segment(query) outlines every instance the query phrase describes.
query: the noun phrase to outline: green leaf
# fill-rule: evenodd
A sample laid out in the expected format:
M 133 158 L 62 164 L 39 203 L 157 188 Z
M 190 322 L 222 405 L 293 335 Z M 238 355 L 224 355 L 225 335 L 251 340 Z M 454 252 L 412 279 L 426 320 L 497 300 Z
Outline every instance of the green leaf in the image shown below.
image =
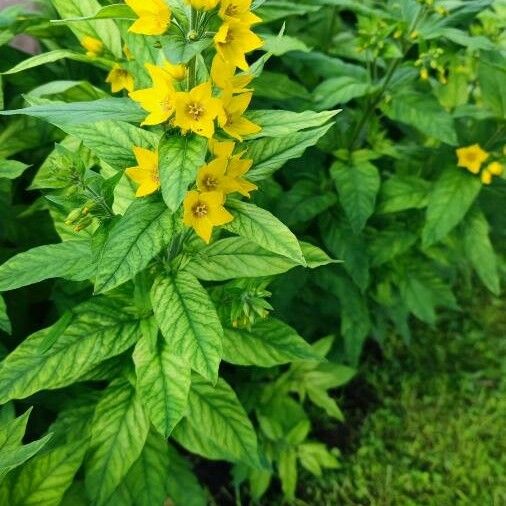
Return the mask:
M 15 160 L 0 159 L 0 178 L 15 179 L 23 174 L 23 172 L 30 166 L 23 163 Z
M 392 230 L 383 230 L 375 234 L 369 245 L 369 256 L 371 259 L 371 264 L 374 268 L 394 259 L 409 250 L 416 242 L 418 238 L 415 233 L 403 230 L 394 229 Z
M 460 168 L 452 167 L 448 167 L 443 172 L 434 187 L 430 195 L 426 216 L 426 222 L 422 234 L 424 246 L 428 247 L 446 237 L 449 232 L 460 223 L 480 192 L 481 188 L 481 182 L 477 177 Z
M 151 198 L 142 198 L 134 201 L 128 208 L 125 214 L 116 224 L 111 231 L 104 246 L 99 260 L 95 285 L 96 292 L 105 292 L 131 279 L 139 272 L 146 267 L 149 263 L 171 240 L 173 228 L 173 219 L 172 214 L 163 203 Z
M 169 446 L 169 459 L 170 463 L 167 469 L 168 487 L 168 494 L 173 500 L 177 504 L 188 506 L 205 506 L 209 503 L 204 490 L 200 485 L 198 480 L 193 473 L 187 460 L 180 456 L 173 447 Z
M 225 329 L 223 344 L 223 357 L 227 362 L 237 365 L 267 367 L 283 364 L 296 360 L 313 359 L 318 358 L 313 351 L 311 346 L 292 328 L 281 321 L 274 318 L 257 321 L 251 330 L 243 329 Z
M 159 162 L 160 180 L 163 198 L 168 207 L 175 212 L 180 206 L 188 189 L 189 184 L 195 181 L 198 169 L 205 164 L 205 158 L 207 150 L 207 140 L 200 136 L 194 135 L 176 136 L 174 135 L 169 137 L 163 137 L 158 148 L 159 156 Z
M 51 102 L 38 105 L 34 105 L 21 109 L 0 111 L 0 115 L 6 116 L 17 115 L 21 114 L 43 119 L 57 126 L 64 125 L 79 125 L 107 120 L 112 120 L 139 123 L 145 118 L 146 114 L 135 102 L 127 98 L 107 98 L 86 102 L 73 102 L 69 103 L 59 102 Z
M 476 209 L 467 218 L 463 225 L 464 235 L 463 234 L 464 251 L 479 277 L 486 287 L 494 294 L 499 296 L 500 292 L 500 281 L 497 258 L 489 237 L 489 227 L 486 218 L 483 213 Z
M 85 440 L 81 440 L 75 443 L 57 447 L 35 457 L 31 460 L 17 473 L 10 477 L 11 485 L 9 506 L 24 506 L 30 504 L 36 504 L 42 506 L 57 506 L 61 501 L 66 490 L 70 485 L 83 461 L 87 446 Z
M 165 438 L 151 430 L 148 435 L 143 449 L 139 457 L 132 466 L 120 485 L 108 501 L 107 506 L 150 506 L 163 504 L 168 495 L 167 481 L 172 463 Z
M 183 359 L 195 370 L 214 383 L 217 381 L 219 364 L 221 359 L 223 330 L 214 306 L 207 292 L 193 275 L 187 272 L 178 271 L 175 275 L 161 275 L 156 278 L 152 288 L 151 297 L 154 313 L 162 333 L 171 351 Z
M 431 183 L 415 176 L 397 176 L 395 175 L 384 181 L 381 187 L 377 209 L 377 213 L 382 214 L 386 214 L 398 212 L 413 208 L 419 209 L 427 206 L 429 194 L 431 189 Z
M 93 37 L 102 41 L 115 57 L 119 59 L 123 57 L 121 36 L 118 28 L 114 21 L 105 19 L 98 21 L 84 21 L 68 26 L 80 41 L 86 35 Z M 103 7 L 95 0 L 51 0 L 51 2 L 62 18 L 92 17 Z
M 212 45 L 213 39 L 209 37 L 199 39 L 195 41 L 191 41 L 178 30 L 174 26 L 169 29 L 170 34 L 162 38 L 163 51 L 166 58 L 171 64 L 186 64 L 193 58 Z
M 51 23 L 56 24 L 65 24 L 77 22 L 97 20 L 108 19 L 120 19 L 133 20 L 138 19 L 136 15 L 128 5 L 122 4 L 113 4 L 102 7 L 93 15 L 84 16 L 80 17 L 68 18 L 60 20 L 51 20 Z
M 133 356 L 136 368 L 137 378 L 137 390 L 141 400 L 155 428 L 167 438 L 182 418 L 186 410 L 191 381 L 191 369 L 181 358 L 173 353 L 165 340 L 156 340 L 156 333 L 154 343 L 146 335 L 138 341 Z
M 25 398 L 40 390 L 61 388 L 72 383 L 99 363 L 111 357 L 118 355 L 133 345 L 138 337 L 138 321 L 133 315 L 126 313 L 120 302 L 102 297 L 98 297 L 79 305 L 73 309 L 75 317 L 67 327 L 62 329 L 51 348 L 41 353 L 41 348 L 51 327 L 36 333 L 26 339 L 4 360 L 0 369 L 0 404 L 12 399 Z
M 345 104 L 351 100 L 371 93 L 375 89 L 370 84 L 352 76 L 342 76 L 328 79 L 324 81 L 316 87 L 313 93 L 313 97 L 315 102 L 315 106 L 317 110 L 326 110 L 340 104 Z
M 255 181 L 266 179 L 279 169 L 289 160 L 295 158 L 299 158 L 307 148 L 315 145 L 321 137 L 325 135 L 332 125 L 332 122 L 320 127 L 295 133 L 286 137 L 266 138 L 245 143 L 248 158 L 253 160 L 253 167 L 248 173 L 248 178 Z
M 102 399 L 97 406 L 93 423 L 90 447 L 90 452 L 86 465 L 86 488 L 93 504 L 99 506 L 108 505 L 111 496 L 140 456 L 145 444 L 149 429 L 149 420 L 133 387 L 125 380 L 120 380 L 107 388 Z
M 506 119 L 506 90 L 504 84 L 506 81 L 506 59 L 500 52 L 490 52 L 485 54 L 481 54 L 479 61 L 478 74 L 483 100 L 488 108 L 499 118 Z
M 82 53 L 77 53 L 73 51 L 65 49 L 57 49 L 55 50 L 33 56 L 24 60 L 10 69 L 2 73 L 4 75 L 15 74 L 26 70 L 58 61 L 64 59 L 69 59 L 75 61 L 92 63 L 97 60 L 89 57 Z
M 322 250 L 316 246 L 313 245 L 306 242 L 301 241 L 300 244 L 304 257 L 307 263 L 307 267 L 313 269 L 330 264 L 336 263 L 340 263 L 342 260 L 335 260 L 331 258 Z
M 289 447 L 283 449 L 280 453 L 278 461 L 278 471 L 281 482 L 283 493 L 285 498 L 290 501 L 295 498 L 295 492 L 298 478 L 297 465 L 297 454 L 295 449 Z
M 158 145 L 159 136 L 151 132 L 120 121 L 101 121 L 91 124 L 73 124 L 57 125 L 67 133 L 77 138 L 101 160 L 107 163 L 117 170 L 123 170 L 129 167 L 138 165 L 133 152 L 133 146 L 143 147 L 152 149 Z
M 200 250 L 192 257 L 184 269 L 200 279 L 208 281 L 222 281 L 237 278 L 271 276 L 285 272 L 299 264 L 285 257 L 278 255 L 260 247 L 255 243 L 245 238 L 233 237 L 220 240 Z
M 369 217 L 373 214 L 377 195 L 381 182 L 379 173 L 377 168 L 370 163 L 365 161 L 358 163 L 348 165 L 342 162 L 338 161 L 331 166 L 331 175 L 335 183 L 342 204 L 349 221 L 355 233 L 360 232 L 364 227 Z
M 215 386 L 195 375 L 192 380 L 187 417 L 177 426 L 173 434 L 176 440 L 190 451 L 212 459 L 223 459 L 235 462 L 243 462 L 258 468 L 259 462 L 256 434 L 250 421 L 234 392 L 226 382 L 221 378 Z
M 320 113 L 311 111 L 297 112 L 273 110 L 255 110 L 246 114 L 249 119 L 263 128 L 259 133 L 247 136 L 247 140 L 263 137 L 284 137 L 300 131 L 319 127 L 331 121 L 340 111 L 325 111 Z
M 2 331 L 10 334 L 12 330 L 11 325 L 7 311 L 6 305 L 3 297 L 0 294 L 0 331 Z
M 310 49 L 302 40 L 286 35 L 277 35 L 262 33 L 261 36 L 264 42 L 262 50 L 275 56 L 281 56 L 291 51 L 304 52 L 309 53 Z
M 230 210 L 234 217 L 233 221 L 224 226 L 226 229 L 233 233 L 248 239 L 254 242 L 266 250 L 273 252 L 286 257 L 301 265 L 306 265 L 299 243 L 293 233 L 281 222 L 269 212 L 254 205 L 235 200 L 230 200 L 228 204 Z
M 71 280 L 78 281 L 86 280 L 93 275 L 94 269 L 90 242 L 86 240 L 73 240 L 56 244 L 40 246 L 19 254 L 11 258 L 0 267 L 0 291 L 12 290 L 24 286 L 36 283 L 46 279 L 61 277 Z
M 389 118 L 395 121 L 407 124 L 417 129 L 427 136 L 431 137 L 453 146 L 457 145 L 458 141 L 453 120 L 451 114 L 444 110 L 435 97 L 429 94 L 425 94 L 414 92 L 406 92 L 404 91 L 394 96 L 390 104 L 384 107 L 384 111 Z

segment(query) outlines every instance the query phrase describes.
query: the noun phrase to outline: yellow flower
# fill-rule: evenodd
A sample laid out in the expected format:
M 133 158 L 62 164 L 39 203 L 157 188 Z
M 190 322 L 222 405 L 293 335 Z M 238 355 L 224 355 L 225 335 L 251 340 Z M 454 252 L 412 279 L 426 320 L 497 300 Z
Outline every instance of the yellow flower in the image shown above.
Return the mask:
M 170 21 L 171 13 L 170 9 L 164 0 L 125 0 L 126 4 L 137 14 L 138 18 L 130 27 L 129 31 L 134 33 L 146 35 L 161 35 L 166 31 Z
M 184 200 L 184 216 L 183 220 L 185 225 L 194 229 L 197 234 L 208 244 L 212 234 L 213 227 L 223 225 L 232 221 L 233 217 L 223 206 L 225 198 L 223 193 L 216 191 L 199 193 L 198 191 L 189 191 Z
M 145 64 L 153 82 L 153 87 L 132 92 L 129 95 L 134 101 L 139 102 L 142 107 L 150 113 L 141 125 L 156 125 L 166 121 L 173 115 L 175 108 L 175 99 L 176 93 L 169 75 L 160 67 L 150 64 Z
M 208 148 L 211 153 L 216 157 L 231 158 L 235 147 L 235 141 L 225 141 L 221 142 L 214 139 L 210 139 L 208 144 Z
M 242 142 L 242 137 L 248 135 L 257 133 L 261 131 L 261 127 L 249 120 L 243 116 L 249 105 L 252 98 L 252 93 L 245 93 L 237 96 L 233 96 L 230 94 L 226 94 L 222 99 L 224 113 L 219 115 L 219 123 L 221 128 L 232 137 Z
M 175 65 L 167 61 L 166 60 L 162 67 L 164 71 L 168 73 L 171 78 L 177 81 L 181 81 L 186 78 L 187 73 L 187 69 L 184 64 L 179 64 Z
M 186 2 L 192 6 L 194 8 L 200 10 L 210 10 L 216 7 L 220 0 L 186 0 Z
M 111 71 L 109 73 L 106 79 L 106 82 L 111 84 L 111 89 L 113 93 L 115 93 L 125 89 L 131 93 L 134 89 L 134 79 L 132 75 L 126 70 L 121 68 L 120 64 L 115 64 Z
M 225 62 L 221 56 L 217 54 L 213 60 L 211 68 L 211 77 L 215 85 L 224 90 L 226 90 L 234 94 L 250 91 L 245 87 L 253 80 L 253 76 L 249 74 L 245 74 L 235 75 L 235 65 Z
M 126 169 L 126 174 L 134 181 L 139 184 L 136 194 L 137 197 L 143 197 L 153 193 L 160 188 L 158 161 L 158 153 L 141 147 L 134 147 L 133 150 L 138 163 L 138 166 Z
M 258 187 L 243 178 L 250 168 L 252 164 L 251 160 L 241 160 L 239 155 L 230 159 L 222 157 L 215 159 L 201 168 L 197 175 L 197 187 L 201 192 L 219 191 L 226 194 L 238 192 L 249 198 L 249 193 Z
M 212 86 L 210 81 L 197 86 L 188 92 L 177 92 L 176 97 L 174 125 L 180 127 L 185 134 L 188 131 L 192 131 L 204 137 L 211 138 L 214 134 L 215 129 L 214 124 L 214 120 L 219 114 L 223 115 L 221 101 L 212 97 Z
M 487 170 L 493 175 L 496 176 L 500 176 L 502 175 L 504 171 L 504 167 L 500 162 L 496 161 L 489 164 L 486 169 Z
M 456 153 L 458 157 L 458 166 L 468 169 L 471 173 L 478 174 L 482 165 L 488 158 L 489 154 L 481 148 L 478 144 L 475 144 L 470 146 L 457 149 Z
M 484 185 L 488 185 L 491 184 L 493 176 L 493 175 L 489 170 L 485 169 L 486 170 L 482 171 L 481 176 L 480 175 L 481 180 Z
M 104 46 L 102 41 L 90 36 L 84 36 L 80 42 L 81 44 L 87 51 L 86 55 L 90 57 L 95 57 L 100 55 L 103 51 Z
M 260 48 L 263 44 L 262 39 L 250 30 L 249 26 L 235 20 L 231 20 L 223 23 L 214 38 L 215 44 L 218 52 L 223 59 L 228 63 L 234 65 L 242 70 L 247 71 L 249 67 L 244 54 Z
M 420 71 L 420 78 L 423 80 L 428 80 L 429 78 L 429 73 L 427 69 L 428 68 L 422 68 Z
M 232 19 L 239 21 L 247 25 L 251 25 L 262 21 L 261 19 L 250 11 L 252 2 L 252 0 L 221 0 L 221 6 L 219 11 L 219 15 L 223 20 L 228 21 Z

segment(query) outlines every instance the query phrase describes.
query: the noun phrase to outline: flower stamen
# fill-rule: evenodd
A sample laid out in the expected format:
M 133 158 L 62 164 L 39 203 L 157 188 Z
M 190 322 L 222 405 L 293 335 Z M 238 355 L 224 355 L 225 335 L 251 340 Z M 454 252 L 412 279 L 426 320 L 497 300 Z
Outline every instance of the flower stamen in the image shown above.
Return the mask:
M 195 217 L 197 218 L 201 218 L 205 217 L 208 213 L 208 207 L 206 203 L 199 201 L 192 207 L 192 212 Z
M 205 111 L 201 104 L 197 103 L 189 103 L 187 107 L 187 114 L 193 118 L 193 120 L 197 121 L 201 118 Z

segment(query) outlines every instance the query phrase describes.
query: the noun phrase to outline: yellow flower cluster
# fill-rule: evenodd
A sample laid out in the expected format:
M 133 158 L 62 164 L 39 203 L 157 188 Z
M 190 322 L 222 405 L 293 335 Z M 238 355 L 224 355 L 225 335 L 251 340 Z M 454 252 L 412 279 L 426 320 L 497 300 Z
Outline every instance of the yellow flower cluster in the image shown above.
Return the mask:
M 456 152 L 458 159 L 458 166 L 464 168 L 465 168 L 474 174 L 479 174 L 481 169 L 480 177 L 483 184 L 488 185 L 491 183 L 494 176 L 501 176 L 504 171 L 503 165 L 497 161 L 490 162 L 482 171 L 482 166 L 490 157 L 490 153 L 481 148 L 480 144 L 475 144 L 470 146 L 460 148 L 456 150 Z
M 204 241 L 209 242 L 214 227 L 229 223 L 234 217 L 224 208 L 226 196 L 235 192 L 247 197 L 258 187 L 244 178 L 253 162 L 242 158 L 244 153 L 236 150 L 236 142 L 231 140 L 219 141 L 214 138 L 218 127 L 223 133 L 241 143 L 245 136 L 257 133 L 262 129 L 244 116 L 252 98 L 252 90 L 247 88 L 254 77 L 248 73 L 249 68 L 245 54 L 262 46 L 262 40 L 251 31 L 251 26 L 262 21 L 250 11 L 252 0 L 186 0 L 192 8 L 206 11 L 219 7 L 217 14 L 223 22 L 214 38 L 216 54 L 212 62 L 209 81 L 190 87 L 189 71 L 184 65 L 173 65 L 167 62 L 161 65 L 145 64 L 153 84 L 150 88 L 135 90 L 132 76 L 117 64 L 106 77 L 114 92 L 124 89 L 128 90 L 130 98 L 139 103 L 148 114 L 142 123 L 147 126 L 167 123 L 180 129 L 183 135 L 192 132 L 207 139 L 212 159 L 199 169 L 194 188 L 189 191 L 184 200 L 184 223 L 195 230 Z M 129 28 L 132 32 L 153 35 L 164 33 L 170 20 L 170 10 L 163 0 L 125 0 L 140 18 Z M 160 189 L 158 153 L 136 146 L 134 152 L 138 165 L 126 170 L 126 174 L 139 185 L 135 196 L 143 197 Z M 237 74 L 237 69 L 244 71 Z

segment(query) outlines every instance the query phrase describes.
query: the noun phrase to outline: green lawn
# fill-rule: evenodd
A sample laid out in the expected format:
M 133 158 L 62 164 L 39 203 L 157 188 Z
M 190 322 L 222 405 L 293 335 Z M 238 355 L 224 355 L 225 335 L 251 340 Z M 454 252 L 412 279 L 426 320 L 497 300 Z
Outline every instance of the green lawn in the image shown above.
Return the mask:
M 390 344 L 386 346 L 384 360 L 364 363 L 363 376 L 375 391 L 379 404 L 366 417 L 357 437 L 357 448 L 342 458 L 342 469 L 317 481 L 308 477 L 300 491 L 304 500 L 302 504 L 319 505 L 430 506 L 505 506 L 506 500 L 506 301 L 491 301 L 484 295 L 481 300 L 472 304 L 473 310 L 463 310 L 460 316 L 449 315 L 444 327 L 447 331 L 436 335 L 426 329 L 419 329 L 411 347 Z

